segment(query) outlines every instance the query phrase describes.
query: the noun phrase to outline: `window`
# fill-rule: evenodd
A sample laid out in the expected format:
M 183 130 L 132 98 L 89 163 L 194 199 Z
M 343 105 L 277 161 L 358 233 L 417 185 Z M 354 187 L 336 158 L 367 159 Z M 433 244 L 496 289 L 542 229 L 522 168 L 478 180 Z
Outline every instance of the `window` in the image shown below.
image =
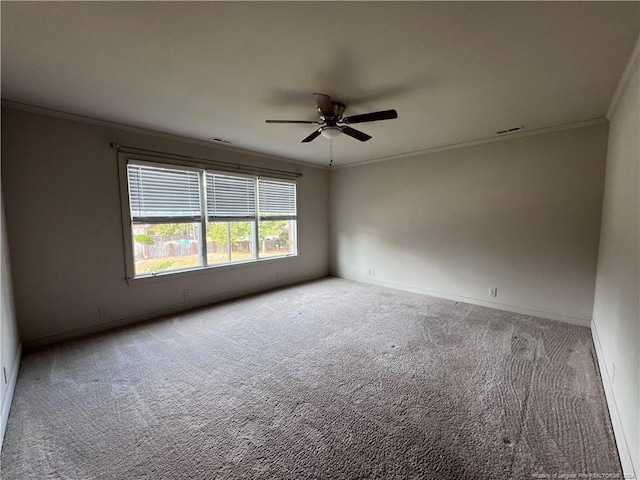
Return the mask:
M 130 277 L 137 278 L 172 272 L 254 261 L 297 254 L 296 221 L 296 183 L 292 181 L 269 179 L 248 175 L 241 175 L 196 168 L 129 160 L 126 168 L 131 229 L 131 263 L 128 267 Z
M 270 257 L 295 253 L 296 205 L 296 185 L 292 183 L 259 179 L 258 183 L 259 197 L 259 213 L 260 217 L 259 254 L 264 257 Z
M 206 172 L 207 189 L 207 258 L 208 264 L 222 264 L 237 261 L 256 259 L 255 239 L 256 219 L 256 182 L 254 178 L 232 176 Z

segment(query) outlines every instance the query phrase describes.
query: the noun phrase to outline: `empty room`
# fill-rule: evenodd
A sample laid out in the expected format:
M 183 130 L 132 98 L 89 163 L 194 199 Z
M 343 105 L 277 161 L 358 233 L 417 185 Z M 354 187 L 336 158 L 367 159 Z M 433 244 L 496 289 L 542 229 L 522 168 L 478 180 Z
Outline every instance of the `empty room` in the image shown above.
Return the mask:
M 1 2 L 1 351 L 0 478 L 5 479 L 422 479 L 447 480 L 640 478 L 640 2 L 270 2 Z

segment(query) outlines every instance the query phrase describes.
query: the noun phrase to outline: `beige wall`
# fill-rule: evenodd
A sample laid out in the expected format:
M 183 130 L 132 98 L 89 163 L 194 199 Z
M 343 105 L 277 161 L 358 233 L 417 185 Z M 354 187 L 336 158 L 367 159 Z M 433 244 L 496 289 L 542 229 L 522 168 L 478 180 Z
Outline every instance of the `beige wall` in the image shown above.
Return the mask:
M 399 159 L 333 170 L 330 184 L 332 273 L 348 278 L 393 286 L 505 309 L 587 324 L 592 313 L 608 126 L 602 124 Z M 498 295 L 494 300 L 488 297 L 489 287 L 497 287 Z
M 636 57 L 635 72 L 610 122 L 610 129 L 600 243 L 593 320 L 596 340 L 601 348 L 600 357 L 604 380 L 610 382 L 609 403 L 614 423 L 619 448 L 628 447 L 628 452 L 621 451 L 624 465 L 625 455 L 629 455 L 637 478 L 640 473 L 640 418 L 639 414 L 640 402 L 640 252 L 640 113 L 638 56 Z
M 328 170 L 201 146 L 132 131 L 7 108 L 2 108 L 2 181 L 6 203 L 5 208 L 12 259 L 16 312 L 23 342 L 27 345 L 62 338 L 61 334 L 87 331 L 190 307 L 241 294 L 326 275 L 328 270 Z M 195 276 L 168 277 L 161 281 L 129 286 L 125 280 L 124 246 L 116 154 L 109 146 L 110 142 L 221 160 L 303 172 L 303 176 L 299 181 L 298 257 L 256 263 L 250 265 L 212 269 Z M 98 309 L 107 306 L 107 317 L 99 318 Z M 183 289 L 189 289 L 191 300 L 187 302 L 183 299 Z
M 1 362 L 0 381 L 0 449 L 3 440 L 16 378 L 20 352 L 20 344 L 14 309 L 10 266 L 5 224 L 4 205 L 2 198 L 2 193 L 0 193 L 0 227 L 1 231 L 0 248 L 1 261 L 0 308 L 0 358 Z

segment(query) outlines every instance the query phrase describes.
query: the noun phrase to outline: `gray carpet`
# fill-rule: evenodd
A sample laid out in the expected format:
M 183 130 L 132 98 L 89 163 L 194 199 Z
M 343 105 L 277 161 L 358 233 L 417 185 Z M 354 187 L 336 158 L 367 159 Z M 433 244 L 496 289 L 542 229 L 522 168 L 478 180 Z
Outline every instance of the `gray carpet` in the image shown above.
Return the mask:
M 30 352 L 23 359 L 1 460 L 2 480 L 33 479 L 527 479 L 564 474 L 590 475 L 621 475 L 589 329 L 335 278 L 329 278 Z

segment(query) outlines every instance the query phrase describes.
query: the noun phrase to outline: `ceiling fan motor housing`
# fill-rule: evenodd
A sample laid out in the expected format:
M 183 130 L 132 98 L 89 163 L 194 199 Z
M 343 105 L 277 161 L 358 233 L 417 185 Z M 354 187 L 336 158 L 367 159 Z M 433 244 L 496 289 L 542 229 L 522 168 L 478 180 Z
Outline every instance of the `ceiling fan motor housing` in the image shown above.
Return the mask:
M 334 101 L 332 101 L 333 115 L 331 116 L 327 116 L 323 114 L 321 108 L 317 106 L 317 110 L 321 117 L 329 126 L 334 125 L 341 120 L 346 107 L 343 103 Z

